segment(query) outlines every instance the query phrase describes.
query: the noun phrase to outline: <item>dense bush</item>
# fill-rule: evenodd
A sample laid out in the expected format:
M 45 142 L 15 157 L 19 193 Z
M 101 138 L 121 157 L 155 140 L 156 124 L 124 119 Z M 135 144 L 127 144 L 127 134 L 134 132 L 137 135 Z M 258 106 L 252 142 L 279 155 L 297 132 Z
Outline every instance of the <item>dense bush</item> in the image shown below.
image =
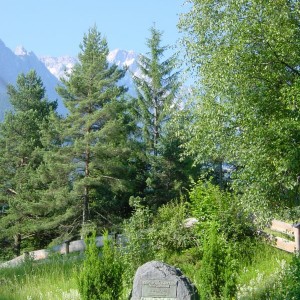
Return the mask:
M 133 214 L 130 219 L 126 220 L 123 225 L 124 244 L 122 249 L 124 263 L 126 264 L 125 275 L 128 284 L 130 284 L 133 277 L 137 268 L 144 263 L 154 258 L 154 254 L 152 244 L 149 233 L 151 229 L 151 224 L 153 219 L 153 215 L 149 208 L 142 206 L 139 201 L 134 204 L 135 210 Z
M 195 237 L 192 229 L 184 227 L 184 223 L 188 213 L 187 207 L 184 202 L 171 202 L 160 207 L 155 214 L 151 212 L 149 208 L 143 206 L 138 203 L 135 204 L 135 211 L 131 218 L 125 223 L 123 232 L 125 237 L 125 246 L 123 250 L 124 254 L 124 260 L 127 264 L 126 271 L 127 278 L 132 277 L 139 266 L 148 261 L 154 259 L 158 259 L 164 261 L 176 252 L 180 252 L 194 245 L 195 245 Z
M 196 243 L 193 229 L 185 227 L 185 221 L 188 216 L 188 210 L 187 203 L 183 202 L 184 201 L 176 202 L 174 201 L 160 207 L 157 212 L 154 218 L 153 217 L 152 229 L 150 232 L 151 240 L 153 241 L 153 245 L 155 252 L 161 259 L 165 259 L 171 254 L 176 252 L 180 252 L 185 249 L 192 247 Z
M 104 245 L 102 248 L 102 252 L 97 248 L 95 240 L 95 234 L 85 239 L 86 245 L 85 258 L 78 280 L 78 285 L 79 291 L 83 300 L 115 300 L 120 299 L 123 289 L 122 278 L 124 269 L 123 268 L 124 266 L 120 257 L 120 254 L 117 247 L 113 241 L 109 239 L 107 232 L 105 232 L 103 237 L 104 239 Z

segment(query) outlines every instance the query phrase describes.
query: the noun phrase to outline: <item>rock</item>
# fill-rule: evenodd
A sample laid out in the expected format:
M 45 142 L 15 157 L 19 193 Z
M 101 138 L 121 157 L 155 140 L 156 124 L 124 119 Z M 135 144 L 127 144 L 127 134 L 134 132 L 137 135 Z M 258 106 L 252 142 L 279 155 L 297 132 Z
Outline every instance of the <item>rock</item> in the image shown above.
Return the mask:
M 198 300 L 199 298 L 196 288 L 190 281 L 179 269 L 159 261 L 151 261 L 139 267 L 135 275 L 132 292 L 130 299 L 133 300 Z

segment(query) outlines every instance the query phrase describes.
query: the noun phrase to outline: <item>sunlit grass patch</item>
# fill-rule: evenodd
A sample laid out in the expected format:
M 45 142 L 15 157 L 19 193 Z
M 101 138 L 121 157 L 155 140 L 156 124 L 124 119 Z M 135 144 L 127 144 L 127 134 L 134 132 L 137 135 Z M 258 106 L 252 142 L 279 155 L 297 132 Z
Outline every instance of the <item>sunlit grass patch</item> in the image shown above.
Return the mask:
M 80 298 L 77 288 L 77 278 L 78 270 L 81 264 L 81 260 L 75 257 L 62 257 L 56 256 L 42 262 L 27 261 L 19 267 L 0 269 L 0 300 L 30 300 L 49 300 L 60 299 L 65 300 L 69 299 L 75 300 Z

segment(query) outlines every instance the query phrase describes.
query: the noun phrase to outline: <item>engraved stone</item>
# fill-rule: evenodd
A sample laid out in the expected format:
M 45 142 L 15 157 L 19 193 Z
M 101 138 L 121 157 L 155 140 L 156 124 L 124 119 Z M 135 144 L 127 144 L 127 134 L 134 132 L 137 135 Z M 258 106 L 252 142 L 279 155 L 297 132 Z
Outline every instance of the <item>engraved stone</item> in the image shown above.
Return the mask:
M 158 261 L 151 261 L 139 267 L 135 275 L 133 286 L 130 299 L 133 300 L 198 300 L 199 298 L 196 288 L 187 277 L 185 277 L 179 269 Z

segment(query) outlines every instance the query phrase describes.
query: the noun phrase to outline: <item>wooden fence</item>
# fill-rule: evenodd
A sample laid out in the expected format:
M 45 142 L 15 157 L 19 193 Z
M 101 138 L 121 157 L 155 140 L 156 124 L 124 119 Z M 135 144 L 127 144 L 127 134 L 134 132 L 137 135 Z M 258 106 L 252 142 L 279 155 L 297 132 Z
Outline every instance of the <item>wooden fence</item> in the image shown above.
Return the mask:
M 274 236 L 274 246 L 279 249 L 292 253 L 293 253 L 300 250 L 300 223 L 295 224 L 291 224 L 287 223 L 277 220 L 273 220 L 271 223 L 270 228 L 273 231 L 287 235 L 287 236 L 291 237 L 292 240 L 277 236 Z
M 23 263 L 26 258 L 30 258 L 36 261 L 48 258 L 51 254 L 55 253 L 62 254 L 66 254 L 74 252 L 80 252 L 84 251 L 86 246 L 85 245 L 84 240 L 78 240 L 74 241 L 66 241 L 62 244 L 52 247 L 54 248 L 48 249 L 43 249 L 34 251 L 26 252 L 23 254 L 9 261 L 0 264 L 0 268 L 11 267 L 13 267 Z M 103 241 L 103 236 L 99 236 L 97 237 L 96 238 L 96 243 L 97 247 L 102 247 L 103 245 L 104 239 Z M 108 238 L 114 238 L 118 240 L 120 240 L 122 236 L 114 234 L 110 234 Z

